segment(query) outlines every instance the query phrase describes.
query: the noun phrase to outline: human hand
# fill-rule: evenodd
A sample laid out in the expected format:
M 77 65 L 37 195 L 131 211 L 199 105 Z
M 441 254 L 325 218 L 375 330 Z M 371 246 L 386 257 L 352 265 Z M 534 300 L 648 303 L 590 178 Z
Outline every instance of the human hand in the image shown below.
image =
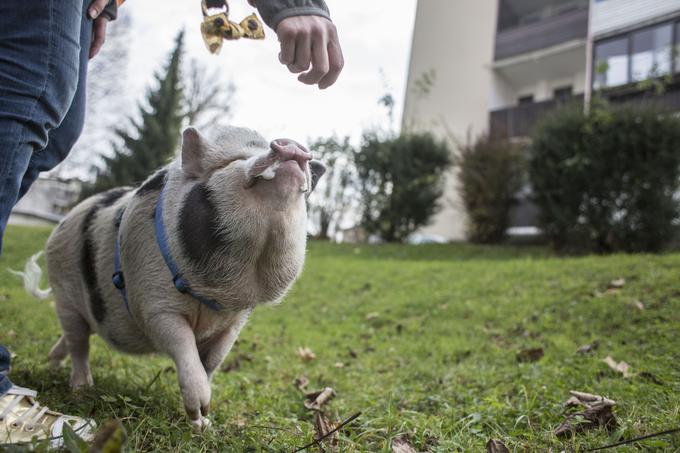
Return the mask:
M 276 30 L 281 46 L 279 57 L 280 62 L 288 67 L 292 73 L 299 74 L 298 81 L 310 85 L 318 85 L 320 89 L 325 89 L 333 85 L 337 80 L 344 66 L 344 59 L 336 28 L 332 22 L 323 17 L 310 15 L 289 17 L 280 22 Z
M 88 15 L 93 21 L 93 34 L 89 54 L 89 58 L 91 59 L 95 57 L 101 49 L 105 42 L 106 30 L 109 20 L 105 17 L 100 15 L 109 2 L 108 0 L 94 0 L 90 5 L 88 9 Z

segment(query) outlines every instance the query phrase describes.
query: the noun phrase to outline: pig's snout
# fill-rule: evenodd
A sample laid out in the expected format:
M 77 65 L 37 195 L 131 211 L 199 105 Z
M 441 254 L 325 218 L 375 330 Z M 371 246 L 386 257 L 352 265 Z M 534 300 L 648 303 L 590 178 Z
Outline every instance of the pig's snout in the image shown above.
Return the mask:
M 271 180 L 275 178 L 278 173 L 284 173 L 288 175 L 297 173 L 299 178 L 304 181 L 308 172 L 308 162 L 312 160 L 312 154 L 303 146 L 293 140 L 285 139 L 278 139 L 270 143 L 271 152 L 253 159 L 248 165 L 246 171 L 246 181 L 245 188 L 247 189 L 255 185 L 258 179 Z
M 303 146 L 294 141 L 287 139 L 277 139 L 272 142 L 271 145 L 272 152 L 276 161 L 283 162 L 294 160 L 298 163 L 303 171 L 306 167 L 306 163 L 312 159 L 311 153 Z

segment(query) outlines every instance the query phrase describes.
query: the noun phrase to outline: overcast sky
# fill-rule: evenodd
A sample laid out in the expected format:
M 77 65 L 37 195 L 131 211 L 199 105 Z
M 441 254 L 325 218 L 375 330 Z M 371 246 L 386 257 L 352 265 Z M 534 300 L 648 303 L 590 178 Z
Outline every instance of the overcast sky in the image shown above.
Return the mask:
M 153 72 L 162 66 L 173 44 L 173 38 L 183 26 L 186 30 L 187 57 L 198 59 L 208 66 L 218 68 L 223 73 L 225 81 L 232 81 L 236 86 L 232 123 L 257 129 L 269 138 L 285 136 L 303 141 L 308 138 L 333 134 L 350 135 L 358 139 L 362 130 L 377 124 L 385 125 L 385 111 L 376 102 L 388 89 L 398 102 L 395 118 L 400 119 L 405 88 L 416 0 L 327 0 L 334 21 L 338 29 L 347 64 L 337 84 L 325 91 L 303 85 L 278 62 L 278 40 L 269 28 L 266 41 L 251 41 L 225 42 L 220 56 L 211 56 L 204 47 L 199 29 L 202 18 L 199 0 L 128 0 L 121 9 L 121 14 L 131 14 L 133 20 L 132 47 L 128 70 L 128 95 L 136 100 L 141 99 L 152 80 Z M 239 21 L 252 12 L 245 0 L 231 0 L 232 20 Z

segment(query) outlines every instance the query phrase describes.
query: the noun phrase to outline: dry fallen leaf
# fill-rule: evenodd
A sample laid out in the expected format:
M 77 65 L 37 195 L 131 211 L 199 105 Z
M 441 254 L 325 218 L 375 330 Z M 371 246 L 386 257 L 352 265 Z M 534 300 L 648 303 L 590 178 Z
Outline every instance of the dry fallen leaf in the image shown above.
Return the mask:
M 369 320 L 373 320 L 379 317 L 379 312 L 373 312 L 366 315 L 366 320 L 371 321 Z
M 97 433 L 88 451 L 91 453 L 110 453 L 123 451 L 124 446 L 127 440 L 127 433 L 121 422 L 118 420 L 109 420 L 103 425 Z
M 410 443 L 406 435 L 399 435 L 393 439 L 391 447 L 392 453 L 418 453 Z
M 611 356 L 607 356 L 603 361 L 613 370 L 618 372 L 622 374 L 624 378 L 628 378 L 631 376 L 630 371 L 630 366 L 626 362 L 622 361 L 617 363 Z
M 623 278 L 620 278 L 613 280 L 609 283 L 608 288 L 609 289 L 621 289 L 625 286 L 626 282 L 627 281 Z
M 544 352 L 543 348 L 534 348 L 530 349 L 523 350 L 517 353 L 517 360 L 520 362 L 535 362 L 539 360 L 544 356 Z
M 230 420 L 235 426 L 239 428 L 243 428 L 247 426 L 248 422 L 248 418 L 247 418 L 240 414 L 238 414 Z
M 486 445 L 486 449 L 487 453 L 509 453 L 509 449 L 507 447 L 502 441 L 494 439 L 492 439 L 488 441 Z
M 315 413 L 315 428 L 316 434 L 315 439 L 318 441 L 322 439 L 330 445 L 332 446 L 337 444 L 337 432 L 330 435 L 327 435 L 338 427 L 340 423 L 335 423 L 330 421 L 326 415 L 323 412 L 319 411 Z
M 583 411 L 570 414 L 566 418 L 555 431 L 555 435 L 559 437 L 571 436 L 586 429 L 600 427 L 604 427 L 609 430 L 616 427 L 617 423 L 612 410 L 616 402 L 604 397 L 587 393 L 574 391 L 570 391 L 571 397 L 565 404 L 568 407 L 584 407 Z
M 299 347 L 297 350 L 297 354 L 303 361 L 307 362 L 316 359 L 316 354 L 308 347 Z
M 299 390 L 303 391 L 309 383 L 309 380 L 307 376 L 303 375 L 296 377 L 294 383 L 296 388 Z
M 596 340 L 591 343 L 582 346 L 576 351 L 579 352 L 577 353 L 584 354 L 597 350 L 599 346 L 599 342 Z
M 331 387 L 326 387 L 324 390 L 315 392 L 310 392 L 306 394 L 306 400 L 304 404 L 307 409 L 314 410 L 320 410 L 323 405 L 335 396 L 335 392 Z

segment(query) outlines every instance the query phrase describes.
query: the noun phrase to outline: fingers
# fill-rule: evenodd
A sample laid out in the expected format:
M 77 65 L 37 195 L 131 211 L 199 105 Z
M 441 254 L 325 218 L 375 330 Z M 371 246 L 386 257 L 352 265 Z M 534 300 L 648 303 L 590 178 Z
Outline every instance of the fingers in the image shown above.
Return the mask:
M 276 31 L 281 45 L 279 60 L 293 73 L 298 74 L 303 73 L 297 78 L 300 82 L 310 85 L 317 85 L 322 89 L 326 89 L 336 82 L 344 66 L 343 56 L 335 26 L 327 19 L 315 16 L 299 16 L 285 19 L 279 24 Z
M 334 84 L 338 79 L 344 67 L 344 59 L 341 47 L 337 41 L 331 41 L 328 46 L 329 66 L 329 71 L 319 82 L 319 89 L 325 90 Z
M 108 3 L 108 0 L 93 0 L 88 9 L 88 14 L 90 18 L 94 20 L 94 19 L 98 18 L 102 11 L 104 10 Z
M 314 40 L 313 48 L 311 49 L 312 53 L 312 69 L 308 72 L 299 76 L 298 80 L 303 83 L 310 85 L 316 85 L 329 73 L 329 63 L 328 44 L 325 37 Z
M 282 64 L 288 66 L 292 65 L 295 61 L 296 35 L 292 30 L 284 33 L 280 33 L 279 37 L 281 45 L 281 51 L 279 55 L 279 59 Z
M 312 44 L 311 35 L 304 33 L 297 36 L 295 50 L 295 59 L 294 63 L 288 66 L 290 72 L 296 74 L 309 70 L 311 59 L 311 48 Z
M 95 57 L 104 45 L 105 41 L 107 24 L 108 24 L 108 19 L 102 17 L 94 21 L 93 30 L 93 36 L 90 48 L 89 55 L 90 60 Z

